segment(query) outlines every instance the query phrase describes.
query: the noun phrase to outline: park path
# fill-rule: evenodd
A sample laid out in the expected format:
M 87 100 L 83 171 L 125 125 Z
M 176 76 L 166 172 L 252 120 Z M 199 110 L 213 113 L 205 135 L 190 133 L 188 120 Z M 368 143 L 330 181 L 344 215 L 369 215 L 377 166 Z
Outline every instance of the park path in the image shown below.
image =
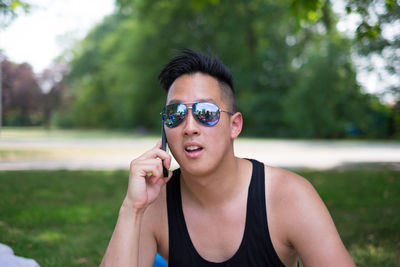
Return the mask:
M 103 170 L 128 169 L 130 161 L 155 145 L 156 138 L 143 138 L 134 139 L 122 138 L 88 138 L 78 139 L 58 138 L 44 139 L 38 138 L 34 139 L 0 139 L 0 170 L 22 170 L 43 169 L 47 170 L 62 169 L 68 169 L 72 170 L 83 169 Z M 264 162 L 269 165 L 292 169 L 307 168 L 318 169 L 347 168 L 355 165 L 373 168 L 377 166 L 400 170 L 400 142 L 332 141 L 318 141 L 270 139 L 242 139 L 236 140 L 235 147 L 235 152 L 239 157 L 254 158 Z M 174 161 L 172 168 L 178 167 L 177 163 Z

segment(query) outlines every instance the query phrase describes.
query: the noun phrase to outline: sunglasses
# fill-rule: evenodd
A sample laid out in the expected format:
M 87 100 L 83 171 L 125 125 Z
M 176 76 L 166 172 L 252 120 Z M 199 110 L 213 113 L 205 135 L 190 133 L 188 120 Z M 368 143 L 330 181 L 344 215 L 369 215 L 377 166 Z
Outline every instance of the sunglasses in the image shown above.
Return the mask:
M 164 107 L 161 113 L 163 123 L 169 128 L 173 128 L 179 125 L 185 118 L 189 109 L 191 109 L 193 117 L 201 124 L 205 126 L 213 126 L 217 124 L 219 120 L 220 116 L 220 112 L 225 112 L 233 116 L 233 113 L 226 111 L 220 109 L 216 104 L 207 102 L 198 102 L 196 103 L 183 103 L 171 104 Z M 193 105 L 190 107 L 186 106 L 189 104 Z

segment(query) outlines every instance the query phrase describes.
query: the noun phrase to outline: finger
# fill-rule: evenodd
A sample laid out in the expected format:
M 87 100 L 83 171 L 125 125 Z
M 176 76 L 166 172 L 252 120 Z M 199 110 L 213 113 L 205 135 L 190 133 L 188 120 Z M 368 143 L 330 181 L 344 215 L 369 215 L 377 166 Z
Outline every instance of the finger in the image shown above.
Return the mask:
M 162 179 L 158 178 L 152 178 L 155 179 L 151 182 L 155 184 L 159 184 L 161 185 L 165 184 L 172 178 L 173 174 L 173 172 L 171 171 L 168 172 L 168 177 L 163 177 Z
M 150 158 L 155 159 L 161 159 L 162 163 L 161 166 L 166 167 L 164 168 L 168 169 L 171 167 L 172 159 L 171 155 L 168 153 L 162 150 L 159 149 L 152 152 L 153 153 L 146 155 Z
M 158 148 L 161 149 L 162 145 L 162 140 L 160 139 L 159 138 L 154 148 Z
M 136 160 L 131 165 L 131 173 L 138 176 L 147 178 L 149 173 L 151 173 L 150 177 L 155 176 L 161 176 L 162 172 L 162 168 L 161 159 L 156 159 Z
M 163 179 L 164 183 L 170 182 L 169 181 L 172 177 L 173 176 L 173 172 L 171 171 L 169 171 L 168 176 L 168 177 Z
M 151 182 L 153 179 L 159 179 L 163 175 L 162 171 L 159 170 L 159 168 L 152 168 L 152 171 L 147 172 L 145 178 L 149 181 Z
M 171 158 L 170 156 L 164 161 L 158 157 L 157 158 L 143 159 L 135 159 L 135 160 L 131 162 L 131 172 L 133 172 L 137 173 L 142 168 L 141 166 L 149 165 L 150 164 L 157 165 L 157 169 L 158 168 L 162 169 L 164 167 L 167 169 L 169 169 L 171 164 Z M 143 176 L 143 172 L 141 172 L 140 176 Z
M 168 171 L 168 175 L 167 177 L 161 176 L 157 176 L 151 175 L 148 179 L 151 184 L 161 184 L 159 185 L 165 184 L 172 178 L 173 174 L 173 172 L 172 171 Z
M 166 158 L 162 159 L 162 155 L 158 155 L 161 157 L 156 157 L 155 160 L 159 160 L 159 161 L 153 163 L 156 164 L 160 164 L 162 168 L 168 169 L 167 170 L 168 172 L 170 167 L 171 168 L 172 161 L 172 157 L 167 152 Z M 144 162 L 151 160 L 152 159 L 143 159 Z M 163 177 L 166 178 L 164 175 L 164 169 L 163 172 Z M 169 173 L 168 174 L 169 176 Z
M 139 164 L 145 162 L 156 164 L 160 164 L 162 168 L 163 166 L 168 169 L 171 167 L 172 157 L 167 153 L 165 154 L 161 152 L 160 154 L 154 154 L 154 157 L 148 158 L 138 158 L 133 161 L 133 163 L 137 163 Z
M 161 179 L 157 179 L 155 182 L 155 184 L 158 184 L 160 186 L 164 186 L 168 180 L 167 179 L 169 178 L 163 178 Z
M 143 159 L 148 158 L 156 158 L 158 157 L 162 159 L 167 159 L 165 158 L 169 157 L 169 153 L 159 148 L 154 147 L 154 148 L 151 149 L 147 151 L 137 158 Z
M 163 159 L 162 158 L 162 162 L 163 166 L 167 169 L 170 169 L 172 163 L 172 159 L 171 155 L 168 154 L 168 157 L 167 157 Z

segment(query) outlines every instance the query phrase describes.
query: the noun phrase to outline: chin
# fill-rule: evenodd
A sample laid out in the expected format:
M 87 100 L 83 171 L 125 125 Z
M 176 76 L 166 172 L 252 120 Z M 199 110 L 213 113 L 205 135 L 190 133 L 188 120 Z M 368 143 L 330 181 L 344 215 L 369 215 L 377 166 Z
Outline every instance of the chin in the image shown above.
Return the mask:
M 224 157 L 227 153 L 226 150 L 225 153 L 219 152 L 223 149 L 209 150 L 205 150 L 199 157 L 191 158 L 186 155 L 185 152 L 181 153 L 175 153 L 171 150 L 174 157 L 182 170 L 187 173 L 194 176 L 204 176 L 209 175 L 215 172 L 218 167 L 219 167 L 221 162 L 224 161 Z
M 208 164 L 203 161 L 199 160 L 187 159 L 185 159 L 181 161 L 178 161 L 180 168 L 186 172 L 190 173 L 192 175 L 200 175 L 206 172 L 209 167 Z
M 215 172 L 216 168 L 218 168 L 218 164 L 216 164 L 215 160 L 214 162 L 210 162 L 209 158 L 202 158 L 204 159 L 195 160 L 187 159 L 182 161 L 180 164 L 182 170 L 190 175 L 195 176 L 207 176 Z

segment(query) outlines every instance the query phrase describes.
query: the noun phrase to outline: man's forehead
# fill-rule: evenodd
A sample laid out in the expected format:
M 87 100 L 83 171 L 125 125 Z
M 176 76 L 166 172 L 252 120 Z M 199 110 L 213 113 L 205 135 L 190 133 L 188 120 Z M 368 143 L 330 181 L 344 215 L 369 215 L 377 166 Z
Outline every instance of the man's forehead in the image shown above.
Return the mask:
M 201 98 L 195 99 L 191 102 L 185 102 L 187 101 L 180 99 L 174 98 L 169 100 L 168 100 L 167 104 L 178 104 L 182 103 L 187 104 L 199 102 L 205 102 L 217 104 L 215 100 L 212 98 Z
M 189 74 L 183 75 L 176 79 L 169 89 L 167 96 L 167 104 L 177 103 L 192 102 L 210 102 L 218 104 L 221 100 L 221 95 L 219 83 L 215 78 L 206 74 L 198 73 L 193 74 Z

